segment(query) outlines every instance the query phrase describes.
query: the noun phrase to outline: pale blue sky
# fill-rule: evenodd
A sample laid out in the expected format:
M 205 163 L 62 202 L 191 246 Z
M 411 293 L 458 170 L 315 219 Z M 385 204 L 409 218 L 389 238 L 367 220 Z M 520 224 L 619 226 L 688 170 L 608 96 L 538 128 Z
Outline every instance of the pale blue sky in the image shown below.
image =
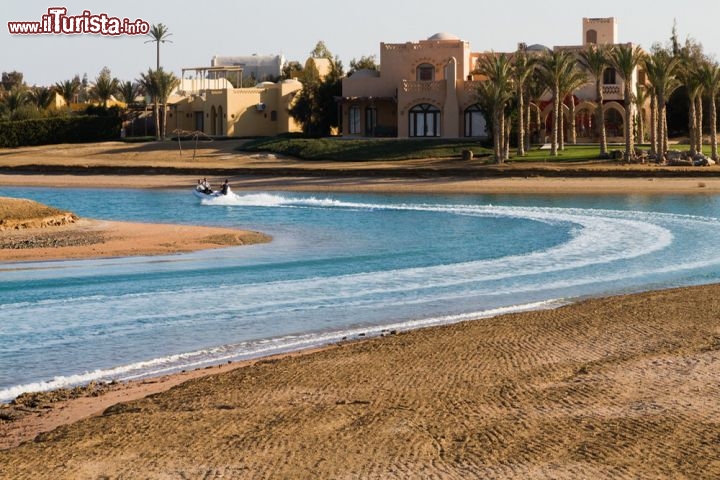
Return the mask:
M 619 41 L 632 41 L 648 49 L 654 41 L 667 42 L 675 18 L 680 38 L 692 37 L 704 45 L 705 51 L 720 58 L 720 2 L 712 0 L 602 0 L 598 2 L 503 0 L 491 1 L 431 0 L 365 0 L 358 2 L 311 0 L 288 2 L 281 0 L 240 1 L 234 0 L 160 2 L 145 0 L 100 1 L 6 0 L 0 10 L 3 31 L 0 35 L 0 71 L 21 70 L 29 84 L 48 85 L 87 73 L 91 81 L 105 65 L 121 80 L 133 80 L 155 63 L 155 48 L 141 36 L 104 37 L 97 35 L 64 36 L 60 35 L 25 36 L 9 35 L 7 21 L 39 21 L 49 7 L 64 6 L 70 15 L 80 15 L 83 10 L 168 25 L 173 43 L 161 45 L 161 65 L 179 75 L 181 67 L 208 66 L 213 55 L 282 54 L 289 60 L 304 61 L 318 40 L 324 40 L 329 49 L 340 57 L 347 69 L 351 59 L 374 54 L 379 58 L 379 42 L 418 41 L 438 32 L 450 32 L 469 42 L 473 51 L 513 51 L 518 42 L 541 43 L 549 46 L 580 44 L 583 17 L 617 17 L 619 24 Z

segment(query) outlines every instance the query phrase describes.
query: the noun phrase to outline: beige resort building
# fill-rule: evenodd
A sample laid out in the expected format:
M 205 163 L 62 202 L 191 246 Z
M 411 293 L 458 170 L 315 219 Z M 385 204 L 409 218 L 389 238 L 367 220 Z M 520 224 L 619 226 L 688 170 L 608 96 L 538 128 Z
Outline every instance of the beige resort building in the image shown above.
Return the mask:
M 289 110 L 296 96 L 302 88 L 302 83 L 294 78 L 274 82 L 266 79 L 276 79 L 281 76 L 285 61 L 283 56 L 251 56 L 241 57 L 212 57 L 211 66 L 182 68 L 181 85 L 168 100 L 169 109 L 167 131 L 179 131 L 186 134 L 200 133 L 210 136 L 250 137 L 269 136 L 302 131 L 301 125 L 290 116 Z M 304 69 L 314 69 L 317 77 L 322 78 L 331 71 L 330 60 L 319 58 L 309 58 L 304 65 Z M 265 79 L 252 87 L 236 88 L 244 83 L 242 78 Z
M 237 57 L 231 59 L 214 57 L 212 63 L 216 66 L 186 68 L 182 70 L 181 85 L 168 101 L 170 108 L 167 127 L 168 132 L 177 130 L 188 133 L 197 132 L 212 136 L 233 136 L 237 137 L 270 136 L 290 132 L 298 132 L 302 129 L 289 114 L 289 108 L 302 85 L 298 80 L 290 79 L 277 82 L 263 81 L 253 87 L 243 88 L 235 88 L 241 85 L 244 66 L 235 61 Z M 258 66 L 254 64 L 254 69 L 258 72 Z
M 486 124 L 477 102 L 476 93 L 481 78 L 475 72 L 479 57 L 493 52 L 471 53 L 470 44 L 449 33 L 439 33 L 427 39 L 416 42 L 380 44 L 380 71 L 361 70 L 343 79 L 341 104 L 343 136 L 364 137 L 374 136 L 455 138 L 470 137 L 481 139 L 487 137 Z M 588 83 L 566 100 L 563 109 L 566 116 L 574 109 L 579 140 L 591 141 L 594 129 L 595 92 L 594 79 L 590 77 Z M 622 137 L 624 116 L 622 79 L 609 67 L 604 74 L 604 108 L 609 137 Z M 613 18 L 584 18 L 582 45 L 554 47 L 558 49 L 579 50 L 590 44 L 617 44 L 617 21 Z M 530 125 L 540 142 L 549 134 L 552 116 L 550 98 L 547 94 L 534 102 L 539 114 L 540 124 Z M 526 47 L 529 52 L 541 52 L 548 49 L 540 44 Z M 644 83 L 644 73 L 636 71 L 632 84 Z

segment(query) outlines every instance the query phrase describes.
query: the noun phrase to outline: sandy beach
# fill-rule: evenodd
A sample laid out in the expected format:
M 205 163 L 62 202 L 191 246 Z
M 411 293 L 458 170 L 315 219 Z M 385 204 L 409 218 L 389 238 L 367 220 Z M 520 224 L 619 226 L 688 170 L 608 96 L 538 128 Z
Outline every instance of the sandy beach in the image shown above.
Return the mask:
M 378 339 L 354 339 L 316 351 L 214 367 L 156 379 L 23 397 L 13 404 L 0 406 L 0 477 L 16 479 L 155 478 L 331 478 L 647 479 L 664 478 L 712 479 L 720 477 L 720 381 L 720 286 L 710 285 L 585 301 L 552 310 L 527 312 L 404 333 L 390 332 Z M 420 178 L 351 174 L 335 163 L 336 175 L 287 175 L 297 160 L 239 154 L 230 142 L 214 142 L 199 149 L 193 161 L 215 182 L 229 176 L 233 190 L 284 190 L 534 194 L 633 193 L 720 194 L 720 181 L 714 177 L 542 177 L 462 178 L 454 175 Z M 70 226 L 38 227 L 38 231 L 84 229 L 82 237 L 101 235 L 94 248 L 129 239 L 139 249 L 103 251 L 100 256 L 119 256 L 207 248 L 221 239 L 238 243 L 269 240 L 258 233 L 166 225 L 138 228 L 125 224 L 82 219 Z M 197 173 L 154 174 L 118 171 L 115 175 L 69 172 L 44 175 L 24 166 L 41 164 L 52 153 L 43 147 L 0 151 L 0 165 L 19 169 L 0 175 L 2 185 L 186 188 L 195 184 Z M 171 144 L 140 146 L 115 143 L 84 146 L 53 156 L 50 167 L 78 162 L 165 167 L 177 153 Z M 89 247 L 50 247 L 33 259 L 87 257 Z M 419 168 L 439 168 L 440 160 L 418 161 Z M 168 245 L 168 235 L 184 237 L 183 245 Z M 0 261 L 16 260 L 4 250 L 0 248 Z M 22 230 L 0 233 L 0 238 L 23 234 Z M 230 175 L 228 168 L 242 169 L 243 174 Z M 277 175 L 268 174 L 268 165 L 276 165 Z M 262 173 L 250 174 L 254 164 Z
M 681 478 L 708 479 L 720 477 L 720 407 L 717 374 L 720 364 L 720 286 L 707 286 L 588 301 L 548 311 L 529 312 L 334 346 L 311 354 L 259 361 L 230 371 L 189 380 L 165 392 L 111 406 L 93 416 L 40 435 L 18 447 L 0 452 L 5 478 L 351 478 L 605 478 L 610 479 Z M 49 409 L 62 415 L 65 405 Z

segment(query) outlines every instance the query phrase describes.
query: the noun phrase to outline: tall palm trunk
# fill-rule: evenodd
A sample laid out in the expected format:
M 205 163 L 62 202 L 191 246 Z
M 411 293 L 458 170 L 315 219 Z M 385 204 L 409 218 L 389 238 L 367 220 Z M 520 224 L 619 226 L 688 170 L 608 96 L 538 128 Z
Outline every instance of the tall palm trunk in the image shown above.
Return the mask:
M 504 120 L 505 129 L 504 142 L 503 160 L 505 161 L 509 159 L 510 155 L 510 140 L 512 128 L 512 124 L 511 120 L 508 115 Z
M 559 94 L 559 87 L 556 82 L 553 88 L 553 123 L 552 127 L 551 150 L 551 156 L 557 156 L 558 152 L 558 140 L 559 118 L 560 105 Z
M 711 158 L 716 161 L 718 160 L 717 131 L 717 119 L 716 104 L 715 95 L 710 95 L 710 131 L 711 153 Z
M 662 131 L 662 156 L 665 160 L 665 156 L 668 150 L 668 142 L 669 144 L 667 121 L 667 108 L 663 99 L 662 115 L 661 119 Z
M 524 102 L 524 90 L 523 85 L 520 85 L 517 90 L 518 110 L 518 121 L 517 144 L 517 155 L 521 157 L 525 155 L 525 132 L 524 111 L 525 107 Z
M 570 141 L 574 146 L 577 142 L 576 126 L 575 109 L 574 97 L 571 94 L 570 101 L 569 113 L 570 117 Z
M 565 146 L 565 122 L 564 111 L 565 107 L 564 102 L 564 98 L 560 103 L 560 108 L 558 120 L 559 149 L 564 152 Z
M 598 131 L 600 146 L 600 154 L 602 158 L 608 154 L 607 137 L 605 127 L 605 118 L 603 106 L 604 97 L 603 96 L 602 82 L 599 79 L 596 83 L 596 99 L 597 97 L 596 127 Z
M 702 153 L 703 139 L 703 114 L 702 95 L 698 95 L 696 99 L 696 110 L 697 118 L 696 122 L 697 126 L 697 134 L 696 138 L 697 148 L 698 153 Z
M 493 134 L 494 139 L 493 146 L 494 156 L 497 163 L 501 163 L 502 161 L 500 150 L 500 144 L 501 140 L 500 131 L 500 124 L 501 122 L 498 114 L 495 111 L 495 117 L 494 121 Z
M 696 126 L 697 121 L 696 106 L 695 98 L 691 97 L 689 103 L 688 121 L 689 137 L 690 151 L 690 155 L 695 155 L 697 151 L 696 145 L 697 147 L 696 137 L 697 133 Z
M 526 109 L 523 113 L 526 117 L 526 123 L 525 134 L 523 140 L 525 148 L 525 152 L 530 150 L 530 140 L 531 132 L 530 128 L 531 122 L 531 117 L 532 107 L 530 103 L 526 104 Z
M 632 110 L 633 105 L 632 98 L 632 90 L 630 81 L 626 79 L 624 91 L 625 125 L 625 160 L 630 161 L 635 158 L 635 149 L 633 121 L 634 117 Z
M 154 111 L 156 134 L 156 140 L 160 141 L 162 137 L 162 133 L 160 123 L 160 113 L 159 102 L 157 98 L 155 98 L 154 101 Z
M 650 153 L 653 155 L 657 155 L 658 149 L 657 141 L 658 135 L 658 124 L 657 103 L 657 99 L 656 95 L 651 95 L 650 118 Z

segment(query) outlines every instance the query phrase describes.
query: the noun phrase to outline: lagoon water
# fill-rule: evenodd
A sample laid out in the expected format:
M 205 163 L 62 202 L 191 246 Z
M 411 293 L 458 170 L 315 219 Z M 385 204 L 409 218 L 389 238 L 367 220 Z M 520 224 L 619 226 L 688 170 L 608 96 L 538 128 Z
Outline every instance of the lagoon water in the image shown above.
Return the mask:
M 1 188 L 0 195 L 28 198 L 91 218 L 236 227 L 262 231 L 274 237 L 273 243 L 169 256 L 33 263 L 0 263 L 0 401 L 8 401 L 23 392 L 52 389 L 97 380 L 132 379 L 325 344 L 347 338 L 484 317 L 498 313 L 556 306 L 579 298 L 719 281 L 720 198 L 713 196 L 475 196 L 264 193 L 244 193 L 203 204 L 187 191 L 165 190 Z

